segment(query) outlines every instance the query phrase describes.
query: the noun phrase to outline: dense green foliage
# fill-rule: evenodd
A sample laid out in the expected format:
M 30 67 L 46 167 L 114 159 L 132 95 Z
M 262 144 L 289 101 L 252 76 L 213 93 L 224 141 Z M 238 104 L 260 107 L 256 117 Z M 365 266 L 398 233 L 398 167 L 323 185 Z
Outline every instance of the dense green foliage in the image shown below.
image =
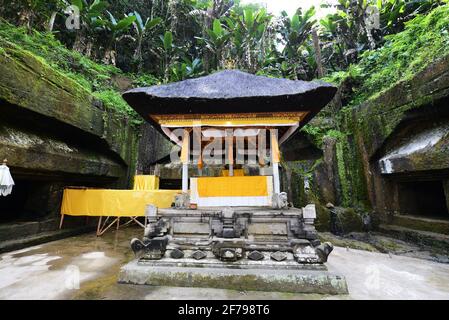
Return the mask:
M 236 68 L 270 76 L 309 80 L 330 73 L 347 69 L 349 65 L 357 62 L 366 50 L 382 47 L 386 36 L 401 31 L 405 22 L 448 1 L 445 0 L 339 0 L 332 13 L 318 21 L 315 8 L 306 11 L 299 9 L 290 17 L 285 12 L 276 17 L 258 5 L 242 5 L 239 0 L 125 0 L 117 1 L 95 0 L 0 0 L 0 16 L 17 26 L 21 26 L 31 33 L 33 29 L 52 32 L 67 48 L 72 49 L 95 61 L 116 66 L 125 72 L 150 73 L 166 82 L 175 81 L 207 74 L 219 69 Z M 73 9 L 68 9 L 69 4 L 80 8 L 80 28 L 76 30 L 67 30 L 66 21 Z M 379 25 L 372 28 L 367 23 L 375 12 L 379 13 Z
M 118 68 L 111 66 L 96 63 L 75 51 L 69 50 L 62 44 L 50 33 L 46 33 L 34 31 L 29 34 L 25 28 L 17 28 L 5 23 L 0 23 L 0 39 L 3 41 L 8 41 L 28 50 L 36 55 L 45 59 L 49 65 L 63 72 L 84 87 L 88 91 L 105 89 L 109 85 L 109 81 L 112 76 L 121 72 Z
M 300 8 L 291 17 L 284 12 L 279 16 L 275 16 L 259 5 L 241 5 L 238 0 L 155 0 L 151 1 L 59 0 L 46 1 L 32 0 L 16 0 L 0 7 L 0 17 L 10 22 L 0 22 L 0 41 L 8 41 L 46 60 L 49 65 L 62 72 L 102 101 L 105 107 L 112 108 L 133 119 L 139 118 L 120 96 L 120 92 L 131 86 L 147 86 L 162 82 L 177 81 L 207 74 L 221 69 L 236 68 L 263 75 L 309 80 L 326 74 L 325 80 L 336 83 L 350 80 L 352 92 L 347 101 L 352 105 L 364 100 L 411 76 L 448 49 L 448 24 L 449 8 L 445 0 L 339 0 L 332 13 L 318 21 L 315 7 L 305 11 Z M 67 30 L 65 23 L 70 13 L 69 4 L 80 8 L 80 30 Z M 311 126 L 305 128 L 314 138 L 339 131 L 330 124 L 317 129 Z M 368 28 L 368 22 L 373 10 L 378 12 L 380 25 L 374 28 Z M 119 84 L 124 77 L 127 85 Z
M 131 123 L 140 123 L 138 115 L 135 112 L 122 98 L 119 90 L 113 80 L 114 77 L 121 76 L 125 76 L 121 70 L 113 66 L 100 64 L 89 59 L 77 52 L 68 49 L 56 39 L 51 33 L 47 33 L 34 31 L 30 33 L 24 28 L 18 28 L 6 23 L 1 22 L 0 25 L 0 47 L 6 45 L 15 46 L 29 51 L 36 56 L 43 60 L 54 69 L 59 71 L 74 81 L 86 90 L 101 100 L 106 108 L 110 108 L 130 118 Z M 138 85 L 143 83 L 146 85 L 152 85 L 157 83 L 156 78 L 149 76 L 144 76 L 138 77 L 132 76 L 131 80 Z
M 389 88 L 399 81 L 407 80 L 420 71 L 431 62 L 449 53 L 449 6 L 445 5 L 436 9 L 426 16 L 419 16 L 411 21 L 406 23 L 405 31 L 395 35 L 386 37 L 386 42 L 384 46 L 378 50 L 365 52 L 359 65 L 360 71 L 359 77 L 363 79 L 362 85 L 358 91 L 356 103 Z
M 449 50 L 449 4 L 435 9 L 427 15 L 419 15 L 412 20 L 406 23 L 404 31 L 397 34 L 385 37 L 385 44 L 381 48 L 364 52 L 359 63 L 350 66 L 347 71 L 336 72 L 325 78 L 324 80 L 337 84 L 350 80 L 352 85 L 353 92 L 349 99 L 349 105 L 355 105 L 381 93 L 401 81 L 407 80 L 424 68 L 430 63 L 448 54 Z

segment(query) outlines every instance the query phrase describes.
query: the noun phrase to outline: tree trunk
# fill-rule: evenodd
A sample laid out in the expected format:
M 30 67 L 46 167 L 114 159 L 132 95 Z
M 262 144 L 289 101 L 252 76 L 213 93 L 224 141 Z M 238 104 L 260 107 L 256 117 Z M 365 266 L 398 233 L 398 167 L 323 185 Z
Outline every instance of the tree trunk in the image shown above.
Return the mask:
M 48 32 L 52 32 L 54 27 L 55 20 L 57 15 L 57 12 L 53 12 L 51 16 L 47 26 L 47 30 Z
M 113 34 L 111 39 L 108 42 L 107 46 L 106 46 L 103 60 L 102 60 L 104 64 L 112 64 L 114 67 L 116 64 L 116 57 L 115 44 L 116 34 Z
M 105 51 L 104 57 L 102 61 L 103 63 L 107 65 L 111 65 L 115 66 L 116 64 L 116 54 L 115 50 L 108 47 Z
M 85 45 L 84 42 L 85 38 L 83 32 L 83 30 L 79 30 L 81 31 L 77 31 L 76 34 L 75 40 L 73 45 L 72 50 L 76 51 L 82 54 L 83 53 L 85 49 Z
M 139 37 L 138 40 L 137 46 L 134 55 L 134 59 L 137 63 L 137 72 L 140 72 L 143 66 L 142 49 L 142 37 Z
M 24 9 L 18 13 L 19 17 L 19 26 L 25 26 L 29 32 L 30 30 L 31 32 L 31 22 L 33 13 L 30 9 L 26 8 L 28 9 Z
M 89 58 L 93 57 L 92 56 L 92 53 L 94 45 L 93 45 L 92 41 L 88 41 L 85 47 L 85 51 L 84 55 L 88 57 Z
M 312 35 L 315 51 L 315 55 L 317 67 L 317 74 L 319 78 L 322 78 L 324 75 L 324 70 L 322 62 L 321 48 L 320 47 L 319 38 L 316 29 L 313 29 L 312 31 Z

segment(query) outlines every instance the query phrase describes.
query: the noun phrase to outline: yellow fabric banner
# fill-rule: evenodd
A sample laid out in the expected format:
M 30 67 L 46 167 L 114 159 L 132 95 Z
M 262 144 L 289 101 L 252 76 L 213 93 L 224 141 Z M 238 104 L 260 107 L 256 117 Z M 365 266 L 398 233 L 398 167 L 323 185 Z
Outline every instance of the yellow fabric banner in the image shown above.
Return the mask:
M 174 201 L 175 195 L 182 191 L 176 190 L 162 190 L 146 191 L 124 190 L 92 189 L 64 189 L 63 198 L 61 210 L 61 214 L 72 216 L 108 216 L 121 217 L 144 216 L 146 206 L 152 204 L 159 208 L 169 208 Z
M 244 170 L 242 169 L 234 169 L 234 176 L 244 176 Z M 229 170 L 225 170 L 225 169 L 221 171 L 222 176 L 224 177 L 228 177 L 229 175 Z
M 134 185 L 133 190 L 143 191 L 147 191 L 158 190 L 159 188 L 159 177 L 152 175 L 136 175 L 134 178 Z
M 201 197 L 227 197 L 266 196 L 268 195 L 267 178 L 266 176 L 235 176 L 233 177 L 210 177 L 198 178 L 197 181 L 198 195 Z

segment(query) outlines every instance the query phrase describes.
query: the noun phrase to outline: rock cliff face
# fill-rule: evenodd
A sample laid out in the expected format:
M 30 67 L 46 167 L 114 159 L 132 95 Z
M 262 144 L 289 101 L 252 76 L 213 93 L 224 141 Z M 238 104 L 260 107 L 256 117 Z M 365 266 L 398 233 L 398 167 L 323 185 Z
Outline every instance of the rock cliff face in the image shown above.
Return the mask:
M 123 117 L 104 110 L 101 103 L 93 98 L 90 93 L 73 81 L 53 69 L 43 60 L 26 51 L 5 42 L 0 49 L 0 158 L 7 158 L 16 185 L 11 196 L 0 199 L 1 222 L 21 220 L 57 220 L 63 187 L 73 185 L 118 188 L 128 188 L 131 177 L 135 171 L 138 143 L 138 128 L 129 125 Z M 57 223 L 46 229 L 56 228 Z
M 339 126 L 344 135 L 335 142 L 323 142 L 323 163 L 313 172 L 317 193 L 322 203 L 331 202 L 338 205 L 372 210 L 388 221 L 394 218 L 397 214 L 408 215 L 415 215 L 425 218 L 449 219 L 448 206 L 449 152 L 449 54 L 431 64 L 408 80 L 401 82 L 355 108 L 343 113 Z M 329 180 L 334 184 L 329 187 Z

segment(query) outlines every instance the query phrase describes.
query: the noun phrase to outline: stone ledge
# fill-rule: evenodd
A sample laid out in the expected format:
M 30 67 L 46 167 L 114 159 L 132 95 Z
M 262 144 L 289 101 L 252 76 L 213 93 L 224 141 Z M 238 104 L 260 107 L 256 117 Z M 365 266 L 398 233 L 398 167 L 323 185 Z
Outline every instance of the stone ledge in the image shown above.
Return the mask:
M 431 219 L 423 217 L 407 215 L 394 215 L 387 220 L 388 224 L 420 231 L 442 234 L 449 236 L 449 220 L 445 220 Z
M 404 241 L 414 243 L 423 246 L 427 246 L 433 249 L 438 250 L 449 251 L 449 236 L 447 235 L 432 232 L 417 230 L 399 226 L 391 225 L 387 225 L 381 224 L 379 227 L 379 231 L 383 233 Z
M 131 153 L 137 145 L 138 130 L 129 125 L 128 120 L 122 115 L 112 110 L 104 111 L 97 107 L 97 102 L 90 92 L 73 80 L 50 66 L 45 60 L 10 42 L 0 39 L 0 45 L 4 51 L 0 56 L 0 103 L 2 107 L 7 104 L 11 106 L 12 110 L 20 114 L 31 113 L 36 120 L 42 117 L 47 120 L 50 126 L 58 125 L 62 127 L 65 133 L 74 131 L 80 138 L 83 133 L 93 142 L 100 144 L 106 144 L 108 149 L 116 154 L 128 165 L 132 165 L 135 161 Z
M 323 271 L 298 270 L 260 269 L 243 269 L 215 268 L 208 268 L 155 266 L 156 262 L 152 265 L 139 265 L 136 259 L 122 267 L 119 274 L 119 283 L 158 286 L 191 287 L 216 288 L 224 289 L 257 291 L 303 293 L 328 294 L 336 295 L 341 294 L 348 294 L 348 288 L 344 277 Z
M 95 230 L 95 227 L 89 226 L 75 228 L 63 230 L 58 230 L 40 233 L 36 235 L 20 239 L 16 239 L 0 242 L 0 253 L 12 251 L 17 250 L 28 247 L 69 237 L 93 231 Z

